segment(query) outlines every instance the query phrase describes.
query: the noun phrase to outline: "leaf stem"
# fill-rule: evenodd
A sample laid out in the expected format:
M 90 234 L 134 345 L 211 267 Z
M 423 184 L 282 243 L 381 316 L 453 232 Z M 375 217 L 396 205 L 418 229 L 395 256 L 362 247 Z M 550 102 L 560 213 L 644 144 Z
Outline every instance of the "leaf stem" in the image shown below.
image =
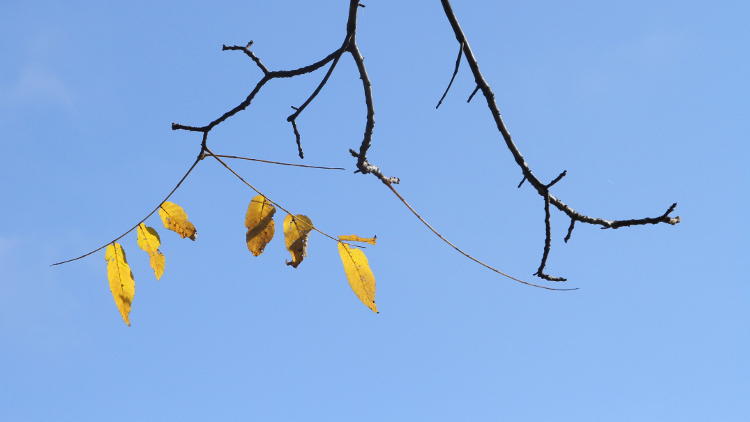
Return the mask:
M 522 284 L 547 290 L 564 291 L 577 290 L 577 288 L 555 288 L 537 284 L 525 281 L 512 276 L 501 271 L 496 268 L 489 265 L 469 254 L 454 244 L 446 238 L 422 217 L 389 182 L 383 180 L 383 182 L 411 212 L 417 219 L 421 222 L 435 235 L 445 243 L 467 258 L 484 267 L 509 279 Z
M 291 166 L 307 168 L 329 170 L 345 170 L 345 168 L 335 167 L 318 166 L 283 162 L 268 160 L 247 157 L 228 155 L 216 154 L 213 156 L 224 158 L 237 159 L 273 164 L 288 166 Z
M 80 256 L 62 261 L 51 264 L 51 266 L 55 266 L 75 261 L 93 254 L 103 249 L 108 245 L 113 243 L 119 240 L 137 228 L 142 223 L 154 214 L 161 206 L 165 202 L 169 199 L 182 184 L 188 176 L 193 170 L 201 159 L 203 155 L 199 154 L 199 155 L 186 172 L 172 189 L 158 205 L 132 227 L 114 239 L 93 250 L 86 253 Z
M 212 156 L 215 159 L 224 167 L 236 177 L 244 184 L 258 194 L 263 196 L 270 202 L 289 215 L 294 216 L 296 215 L 277 202 L 273 200 L 250 183 L 234 170 L 224 161 L 220 158 L 221 156 L 214 154 L 210 149 L 206 147 L 205 150 L 206 155 Z M 340 242 L 337 238 L 327 233 L 322 231 L 313 225 L 309 228 L 337 242 Z M 296 219 L 297 223 L 301 221 L 305 224 L 308 224 L 300 219 Z

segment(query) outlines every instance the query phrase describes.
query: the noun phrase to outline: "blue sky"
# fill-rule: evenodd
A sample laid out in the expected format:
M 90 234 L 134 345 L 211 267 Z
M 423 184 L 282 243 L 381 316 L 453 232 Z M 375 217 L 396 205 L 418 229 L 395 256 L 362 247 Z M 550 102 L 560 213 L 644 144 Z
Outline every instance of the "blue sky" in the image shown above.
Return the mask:
M 122 323 L 107 286 L 104 253 L 52 269 L 49 264 L 96 248 L 131 226 L 162 198 L 193 160 L 201 140 L 194 134 L 170 131 L 170 122 L 203 125 L 242 100 L 261 75 L 244 54 L 220 51 L 221 45 L 255 41 L 254 50 L 272 70 L 309 64 L 338 47 L 344 32 L 346 2 L 26 2 L 7 0 L 0 5 L 0 123 L 2 127 L 0 258 L 0 419 L 11 421 L 397 420 L 630 421 L 745 421 L 750 411 L 749 279 L 745 270 L 748 142 L 750 10 L 746 2 L 594 2 L 456 2 L 454 6 L 510 129 L 533 169 L 544 180 L 569 170 L 554 192 L 581 212 L 612 219 L 658 215 L 675 201 L 683 223 L 607 231 L 579 224 L 570 243 L 562 244 L 568 220 L 553 213 L 553 247 L 547 271 L 568 277 L 576 292 L 550 292 L 517 285 L 468 261 L 437 241 L 374 177 L 355 175 L 348 149 L 360 145 L 365 107 L 353 62 L 345 56 L 323 92 L 298 120 L 308 163 L 347 167 L 347 172 L 328 172 L 237 162 L 235 168 L 274 199 L 334 234 L 378 235 L 379 244 L 366 250 L 378 282 L 378 316 L 369 312 L 349 290 L 334 243 L 320 235 L 310 238 L 308 259 L 296 270 L 286 266 L 282 239 L 275 238 L 261 257 L 251 257 L 244 244 L 243 214 L 253 194 L 214 162 L 203 161 L 172 199 L 186 208 L 201 235 L 194 244 L 160 228 L 167 265 L 162 281 L 155 281 L 132 233 L 123 242 L 137 282 L 130 329 Z M 358 38 L 374 87 L 377 124 L 370 158 L 388 174 L 402 178 L 401 191 L 440 231 L 470 252 L 512 274 L 533 281 L 544 238 L 542 201 L 528 186 L 516 190 L 520 175 L 481 101 L 464 102 L 474 85 L 465 62 L 442 108 L 433 109 L 451 73 L 457 46 L 438 1 L 367 3 L 360 13 Z M 286 116 L 307 97 L 323 73 L 270 82 L 250 108 L 210 133 L 214 152 L 296 162 L 296 147 Z

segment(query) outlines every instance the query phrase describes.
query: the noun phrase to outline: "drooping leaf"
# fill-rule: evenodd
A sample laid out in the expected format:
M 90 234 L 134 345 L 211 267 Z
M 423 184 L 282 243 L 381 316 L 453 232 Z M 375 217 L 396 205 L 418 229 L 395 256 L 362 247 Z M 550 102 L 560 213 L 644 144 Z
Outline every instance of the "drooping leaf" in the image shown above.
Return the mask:
M 363 238 L 357 235 L 342 235 L 337 238 L 341 241 L 348 241 L 361 242 L 370 244 L 374 245 L 376 244 L 377 236 L 375 236 L 371 238 Z
M 179 234 L 183 238 L 189 238 L 194 241 L 198 233 L 195 227 L 189 220 L 187 214 L 183 208 L 173 202 L 165 201 L 160 207 L 158 211 L 165 228 L 173 231 Z
M 129 316 L 130 311 L 135 292 L 135 282 L 130 268 L 127 262 L 124 250 L 118 242 L 107 246 L 105 252 L 105 259 L 107 262 L 107 271 L 110 288 L 117 307 L 124 321 L 128 326 L 130 325 Z
M 285 263 L 296 268 L 302 261 L 306 255 L 306 247 L 308 234 L 313 229 L 313 225 L 311 219 L 303 215 L 299 214 L 294 216 L 288 214 L 284 220 L 284 231 L 286 248 L 290 253 L 292 257 L 291 261 Z
M 158 249 L 160 245 L 160 237 L 154 228 L 145 225 L 142 222 L 137 228 L 137 243 L 140 248 L 149 254 L 150 258 L 150 264 L 158 281 L 163 275 L 165 267 L 165 257 L 162 252 Z
M 165 268 L 165 257 L 162 252 L 158 251 L 150 254 L 150 265 L 154 271 L 155 276 L 158 281 L 163 275 Z
M 368 259 L 362 250 L 357 248 L 353 248 L 343 242 L 338 242 L 338 249 L 349 284 L 352 289 L 361 302 L 373 311 L 378 312 L 375 302 L 375 295 L 376 289 L 375 278 L 369 266 Z
M 261 255 L 266 245 L 272 240 L 275 230 L 275 224 L 273 219 L 276 209 L 268 199 L 261 195 L 257 195 L 251 201 L 248 207 L 245 217 L 245 225 L 247 229 L 246 236 L 246 243 L 249 251 L 255 256 Z
M 137 228 L 137 242 L 139 247 L 147 253 L 156 252 L 160 246 L 160 237 L 154 228 L 147 226 L 143 223 L 140 223 Z

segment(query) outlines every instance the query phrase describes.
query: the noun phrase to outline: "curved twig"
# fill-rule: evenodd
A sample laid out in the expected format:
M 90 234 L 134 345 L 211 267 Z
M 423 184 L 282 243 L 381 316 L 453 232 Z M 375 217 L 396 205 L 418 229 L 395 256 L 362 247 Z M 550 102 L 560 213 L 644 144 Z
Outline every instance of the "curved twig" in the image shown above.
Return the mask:
M 485 98 L 488 107 L 498 130 L 501 134 L 506 146 L 519 166 L 524 178 L 545 200 L 545 207 L 551 204 L 564 213 L 572 220 L 569 234 L 575 221 L 602 226 L 602 228 L 615 228 L 639 225 L 664 223 L 672 225 L 679 223 L 681 218 L 669 216 L 677 204 L 672 204 L 666 212 L 660 216 L 635 219 L 619 220 L 609 220 L 587 216 L 578 212 L 553 195 L 549 193 L 548 189 L 551 185 L 545 185 L 535 176 L 512 138 L 504 122 L 499 109 L 495 101 L 495 96 L 488 82 L 484 79 L 470 45 L 453 11 L 449 0 L 440 0 L 457 41 L 462 47 L 464 56 L 473 74 L 477 87 L 474 91 L 480 90 Z M 545 244 L 545 254 L 540 269 L 542 269 L 550 248 Z M 544 278 L 542 272 L 538 270 L 537 275 Z M 564 175 L 562 173 L 555 182 Z M 549 221 L 548 216 L 545 221 Z
M 503 272 L 494 267 L 487 264 L 464 251 L 446 238 L 422 217 L 389 182 L 383 180 L 383 182 L 411 212 L 424 225 L 435 235 L 445 243 L 464 256 L 474 262 L 484 267 L 509 279 L 519 283 L 533 287 L 549 290 L 562 291 L 566 291 L 577 290 L 577 288 L 555 288 L 528 282 L 517 278 Z
M 80 256 L 62 261 L 51 264 L 51 266 L 55 266 L 75 261 L 93 254 L 103 249 L 108 245 L 113 243 L 119 240 L 137 228 L 142 223 L 154 214 L 162 205 L 165 202 L 172 196 L 181 185 L 203 157 L 203 151 L 202 149 L 198 156 L 186 172 L 172 189 L 158 205 L 132 227 L 114 239 L 93 250 L 86 253 Z
M 338 51 L 338 55 L 333 59 L 325 75 L 307 99 L 298 107 L 293 107 L 295 112 L 287 117 L 287 121 L 291 123 L 295 137 L 296 142 L 298 149 L 298 154 L 300 158 L 305 158 L 301 144 L 301 136 L 296 124 L 296 119 L 321 91 L 328 81 L 340 59 L 343 53 L 348 46 L 353 34 L 347 34 L 347 35 L 341 47 Z
M 463 45 L 459 45 L 458 55 L 457 56 L 454 69 L 448 85 L 445 90 L 437 104 L 435 108 L 438 109 L 447 95 L 454 81 L 459 69 L 463 50 Z

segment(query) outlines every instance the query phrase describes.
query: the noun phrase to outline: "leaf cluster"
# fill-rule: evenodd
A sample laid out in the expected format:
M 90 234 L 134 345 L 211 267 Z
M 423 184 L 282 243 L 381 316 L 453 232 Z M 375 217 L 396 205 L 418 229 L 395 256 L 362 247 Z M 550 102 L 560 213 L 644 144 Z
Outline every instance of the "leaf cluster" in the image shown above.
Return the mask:
M 358 298 L 372 311 L 378 312 L 375 302 L 375 278 L 363 250 L 347 242 L 376 244 L 376 238 L 365 238 L 354 235 L 345 235 L 337 237 L 338 251 L 350 286 Z M 124 249 L 120 243 L 113 242 L 105 247 L 105 255 L 109 285 L 116 305 L 125 323 L 130 326 L 129 316 L 135 293 L 135 280 L 131 269 L 127 261 Z M 262 195 L 258 195 L 251 199 L 245 215 L 246 239 L 247 248 L 254 257 L 262 254 L 267 244 L 273 239 L 275 232 L 275 223 L 273 218 L 276 212 L 275 203 Z M 310 232 L 316 230 L 310 218 L 302 214 L 293 215 L 288 212 L 282 224 L 286 250 L 291 254 L 291 260 L 285 263 L 297 269 L 307 254 L 307 243 Z M 149 255 L 149 262 L 157 280 L 161 279 L 165 270 L 166 258 L 160 250 L 161 238 L 155 228 L 140 222 L 136 230 L 138 246 Z M 158 212 L 164 227 L 176 233 L 182 238 L 197 240 L 197 230 L 182 207 L 170 201 L 165 201 L 159 207 Z

